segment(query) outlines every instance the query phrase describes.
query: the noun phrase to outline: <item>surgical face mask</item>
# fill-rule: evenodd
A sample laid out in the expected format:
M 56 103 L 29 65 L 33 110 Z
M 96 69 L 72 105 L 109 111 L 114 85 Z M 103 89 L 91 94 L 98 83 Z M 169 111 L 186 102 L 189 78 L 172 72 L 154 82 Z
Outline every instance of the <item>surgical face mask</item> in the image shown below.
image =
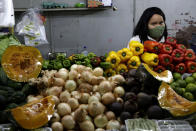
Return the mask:
M 160 38 L 163 34 L 165 29 L 165 26 L 157 26 L 157 27 L 150 29 L 149 30 L 149 35 L 153 38 L 158 38 L 156 39 Z

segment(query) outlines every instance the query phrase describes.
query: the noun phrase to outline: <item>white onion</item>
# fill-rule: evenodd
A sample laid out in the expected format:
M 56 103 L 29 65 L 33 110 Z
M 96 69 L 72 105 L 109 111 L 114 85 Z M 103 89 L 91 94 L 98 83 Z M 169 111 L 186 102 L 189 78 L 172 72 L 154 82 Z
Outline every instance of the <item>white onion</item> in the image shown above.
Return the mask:
M 116 119 L 115 114 L 111 111 L 109 111 L 105 113 L 106 116 L 109 121 L 111 120 L 115 120 Z
M 79 102 L 83 104 L 87 104 L 88 102 L 88 100 L 90 96 L 88 93 L 81 93 L 81 95 L 79 99 Z
M 57 78 L 53 77 L 52 79 L 53 83 L 53 86 L 57 86 L 62 87 L 64 86 L 65 82 L 62 78 Z
M 98 92 L 96 92 L 92 95 L 97 97 L 100 102 L 101 100 L 101 94 Z
M 100 115 L 98 114 L 103 114 L 103 113 L 105 109 L 104 105 L 101 103 L 97 101 L 94 101 L 90 103 L 88 107 L 88 111 L 90 115 L 94 117 L 95 116 Z
M 76 109 L 76 110 L 74 114 L 74 118 L 77 122 L 81 122 L 85 121 L 87 115 L 87 111 L 85 109 L 80 108 Z
M 112 76 L 111 79 L 111 80 L 116 82 L 118 84 L 125 82 L 125 78 L 121 75 L 117 74 L 119 75 Z
M 54 122 L 54 124 L 53 122 L 51 126 L 52 130 L 53 131 L 63 131 L 63 127 L 62 123 L 58 122 Z
M 93 88 L 93 92 L 95 92 L 99 91 L 99 86 L 98 85 L 94 85 Z
M 112 87 L 110 82 L 106 80 L 104 81 L 102 81 L 99 86 L 99 91 L 101 95 L 106 94 L 104 93 L 108 92 L 112 91 Z
M 90 121 L 86 120 L 88 121 L 85 121 L 79 124 L 80 126 L 81 131 L 94 131 L 95 129 L 94 124 Z
M 70 97 L 71 99 L 71 96 L 69 92 L 67 91 L 65 91 L 61 93 L 60 96 L 60 101 L 63 102 L 67 102 Z
M 67 129 L 73 129 L 74 128 L 76 124 L 72 116 L 70 115 L 66 115 L 62 118 L 61 123 L 62 123 L 64 128 Z
M 120 125 L 119 121 L 115 120 L 110 120 L 107 125 L 106 128 L 107 130 L 111 130 L 114 129 L 119 130 L 120 129 Z
M 76 109 L 79 105 L 78 100 L 74 98 L 72 98 L 68 99 L 68 102 L 67 102 L 70 106 L 72 110 L 72 111 Z
M 76 91 L 72 91 L 71 93 L 71 97 L 76 98 L 74 99 L 79 99 L 81 96 L 80 92 Z
M 90 96 L 90 98 L 88 100 L 88 104 L 89 104 L 94 101 L 97 101 L 98 103 L 99 99 L 99 98 L 95 96 Z
M 116 97 L 120 97 L 124 96 L 125 92 L 124 88 L 120 86 L 119 86 L 115 88 L 114 91 L 114 96 Z
M 54 95 L 55 96 L 59 96 L 62 91 L 62 87 L 54 86 L 50 88 L 45 89 L 47 90 L 46 91 L 47 96 Z
M 96 126 L 96 127 L 101 128 L 103 128 L 107 125 L 108 121 L 106 116 L 102 114 L 101 114 L 97 116 L 96 116 L 94 120 L 94 122 Z
M 80 107 L 78 108 L 81 108 L 87 110 L 88 110 L 88 104 L 82 104 L 78 106 Z
M 78 72 L 75 70 L 71 70 L 68 75 L 69 75 L 69 80 L 75 80 L 78 76 Z
M 50 121 L 53 123 L 54 122 L 59 122 L 60 121 L 60 117 L 58 113 L 56 112 L 55 112 L 52 117 Z
M 78 65 L 77 67 L 77 71 L 78 73 L 82 73 L 86 67 L 82 65 Z
M 87 82 L 91 82 L 91 80 L 93 76 L 91 72 L 85 71 L 84 72 L 83 71 L 81 75 L 82 79 L 83 79 Z
M 58 97 L 53 95 L 52 98 L 52 99 L 54 102 L 56 106 L 60 103 L 60 101 Z
M 66 103 L 60 103 L 57 107 L 58 114 L 61 116 L 63 116 L 71 113 L 71 107 Z
M 73 80 L 67 80 L 65 84 L 65 89 L 69 91 L 70 92 L 74 91 L 76 89 L 76 85 L 77 86 L 75 81 Z
M 108 105 L 114 102 L 115 102 L 115 98 L 113 94 L 110 92 L 105 93 L 102 97 L 102 103 L 106 105 Z
M 78 66 L 77 64 L 73 64 L 70 69 L 71 71 L 74 70 L 76 71 Z
M 65 82 L 68 78 L 68 73 L 67 69 L 63 68 L 61 69 L 56 73 L 54 75 L 55 77 L 60 78 L 62 78 Z
M 105 130 L 101 128 L 98 128 L 94 131 L 105 131 Z
M 96 67 L 93 71 L 93 75 L 94 75 L 98 77 L 99 76 L 103 76 L 103 69 L 99 67 Z

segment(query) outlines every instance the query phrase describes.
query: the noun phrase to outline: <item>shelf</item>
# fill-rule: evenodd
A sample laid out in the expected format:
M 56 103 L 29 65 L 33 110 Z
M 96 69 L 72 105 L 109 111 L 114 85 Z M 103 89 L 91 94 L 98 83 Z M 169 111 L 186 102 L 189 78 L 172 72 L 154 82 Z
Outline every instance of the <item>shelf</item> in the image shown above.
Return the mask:
M 89 11 L 96 10 L 101 10 L 112 9 L 112 7 L 104 7 L 102 8 L 60 8 L 46 9 L 41 9 L 41 11 L 45 12 L 49 12 L 64 11 L 87 11 L 91 10 Z M 24 8 L 15 8 L 14 11 L 17 12 L 24 12 L 28 9 Z

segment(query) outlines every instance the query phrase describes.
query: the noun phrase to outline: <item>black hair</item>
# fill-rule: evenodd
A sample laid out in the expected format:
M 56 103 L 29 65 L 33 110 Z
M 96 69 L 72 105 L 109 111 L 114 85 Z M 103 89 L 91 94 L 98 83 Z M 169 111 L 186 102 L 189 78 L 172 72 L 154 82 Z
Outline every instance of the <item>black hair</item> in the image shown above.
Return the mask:
M 166 20 L 165 15 L 161 9 L 157 7 L 152 7 L 148 8 L 145 10 L 140 18 L 140 19 L 135 28 L 133 34 L 133 36 L 139 35 L 139 39 L 140 38 L 142 43 L 147 40 L 148 40 L 148 23 L 151 17 L 155 14 L 161 15 L 163 17 L 164 23 Z M 164 36 L 166 39 L 168 34 L 167 31 L 167 27 L 165 22 L 165 29 L 163 34 L 161 38 Z

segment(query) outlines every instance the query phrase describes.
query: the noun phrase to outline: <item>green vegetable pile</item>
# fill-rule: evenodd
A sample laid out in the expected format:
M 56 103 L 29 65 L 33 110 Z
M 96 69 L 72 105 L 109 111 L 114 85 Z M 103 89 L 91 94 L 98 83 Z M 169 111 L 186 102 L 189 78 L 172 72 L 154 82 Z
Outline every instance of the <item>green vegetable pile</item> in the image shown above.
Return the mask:
M 95 53 L 90 52 L 86 57 L 84 54 L 73 54 L 72 56 L 68 57 L 66 57 L 66 55 L 62 53 L 57 53 L 56 58 L 51 60 L 44 60 L 42 68 L 44 70 L 58 70 L 62 68 L 70 69 L 71 65 L 75 64 L 79 65 L 83 65 L 92 68 L 99 67 L 99 66 L 103 68 L 103 69 L 107 69 L 111 67 L 111 64 L 109 62 L 105 62 L 105 56 L 101 56 L 99 57 L 94 54 Z
M 177 93 L 187 99 L 191 101 L 195 101 L 196 99 L 196 73 L 194 73 L 190 76 L 189 76 L 184 79 L 182 79 L 182 77 L 180 73 L 173 73 L 174 80 L 175 81 L 170 84 L 170 85 L 175 91 Z
M 9 110 L 18 106 L 20 106 L 26 104 L 26 98 L 29 94 L 33 94 L 36 93 L 37 89 L 31 86 L 27 83 L 16 82 L 9 79 L 4 71 L 2 67 L 0 67 L 0 102 L 0 123 L 6 123 L 10 122 L 10 114 Z

